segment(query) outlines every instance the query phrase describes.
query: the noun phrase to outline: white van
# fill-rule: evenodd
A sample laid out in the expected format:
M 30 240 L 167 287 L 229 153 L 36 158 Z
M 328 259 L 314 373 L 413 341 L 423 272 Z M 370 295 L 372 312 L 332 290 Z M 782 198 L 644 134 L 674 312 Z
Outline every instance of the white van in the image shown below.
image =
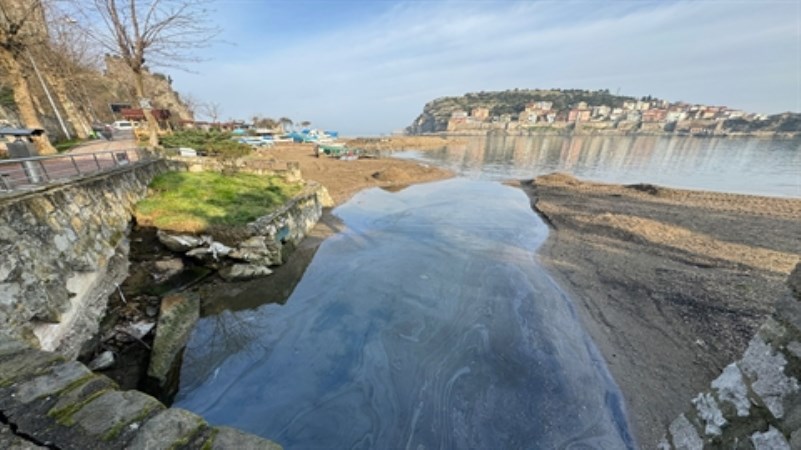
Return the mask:
M 129 121 L 115 121 L 112 125 L 112 127 L 116 130 L 120 131 L 127 130 L 131 130 L 134 128 L 132 123 Z

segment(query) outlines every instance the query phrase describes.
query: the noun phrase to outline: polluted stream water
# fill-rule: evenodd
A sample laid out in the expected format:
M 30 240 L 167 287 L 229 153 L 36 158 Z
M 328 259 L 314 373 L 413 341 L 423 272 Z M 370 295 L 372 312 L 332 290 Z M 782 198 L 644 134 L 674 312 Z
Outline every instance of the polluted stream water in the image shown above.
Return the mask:
M 379 189 L 365 190 L 334 211 L 346 228 L 324 241 L 285 305 L 265 304 L 251 310 L 225 311 L 200 319 L 185 351 L 180 390 L 173 405 L 195 411 L 214 425 L 228 425 L 272 439 L 289 449 L 328 448 L 634 448 L 621 395 L 592 341 L 583 329 L 570 301 L 538 263 L 535 252 L 547 237 L 548 228 L 532 210 L 523 191 L 494 182 L 460 178 L 389 192 Z

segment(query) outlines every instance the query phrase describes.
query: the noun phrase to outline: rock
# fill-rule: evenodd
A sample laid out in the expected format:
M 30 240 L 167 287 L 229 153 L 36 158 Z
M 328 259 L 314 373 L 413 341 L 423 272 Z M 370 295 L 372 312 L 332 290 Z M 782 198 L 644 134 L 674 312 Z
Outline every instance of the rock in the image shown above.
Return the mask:
M 137 339 L 141 339 L 145 336 L 152 330 L 155 325 L 155 322 L 149 322 L 142 321 L 134 323 L 128 325 L 124 328 L 124 332 L 129 335 Z
M 272 274 L 272 270 L 267 267 L 263 266 L 248 264 L 235 264 L 224 268 L 219 271 L 220 276 L 227 281 L 243 281 L 266 276 Z
M 794 295 L 797 300 L 801 301 L 801 263 L 798 263 L 787 279 L 787 283 Z
M 791 450 L 791 447 L 780 431 L 770 425 L 769 430 L 763 433 L 757 432 L 751 436 L 751 440 L 754 446 L 755 450 Z
M 170 250 L 176 252 L 185 252 L 203 244 L 203 239 L 195 236 L 187 235 L 171 235 L 166 233 L 161 230 L 158 230 L 157 235 L 158 240 L 166 247 Z
M 264 236 L 254 236 L 240 243 L 237 248 L 229 253 L 229 258 L 235 259 L 251 263 L 259 263 L 263 265 L 277 265 L 281 263 L 281 244 Z
M 703 441 L 697 431 L 686 417 L 682 414 L 670 424 L 669 429 L 673 444 L 677 450 L 699 450 L 703 449 Z
M 232 250 L 232 249 L 219 242 L 211 242 L 207 248 L 196 248 L 186 253 L 187 256 L 190 256 L 203 261 L 212 259 L 217 262 L 221 256 L 227 256 Z
M 22 383 L 16 387 L 14 396 L 16 401 L 26 404 L 40 398 L 55 394 L 72 385 L 77 381 L 91 376 L 92 374 L 84 365 L 76 361 L 71 361 L 66 363 L 54 366 L 48 373 L 31 379 Z
M 153 274 L 156 281 L 162 281 L 168 279 L 184 270 L 184 264 L 182 258 L 173 258 L 154 262 L 154 269 L 155 273 Z
M 49 368 L 64 361 L 63 357 L 53 353 L 29 350 L 16 353 L 11 357 L 0 360 L 0 385 L 7 385 L 21 379 L 26 379 L 44 372 Z
M 324 186 L 320 185 L 319 186 L 316 193 L 318 200 L 323 207 L 329 208 L 334 207 L 335 203 L 327 190 Z
M 29 441 L 27 441 L 14 434 L 12 430 L 6 424 L 0 424 L 0 448 L 7 450 L 22 450 L 41 449 L 45 449 L 48 447 L 41 447 Z
M 158 308 L 152 305 L 149 305 L 145 308 L 145 312 L 148 317 L 153 318 L 157 316 L 158 312 Z
M 786 359 L 782 353 L 776 351 L 757 334 L 751 341 L 738 365 L 744 375 L 752 380 L 751 385 L 752 391 L 759 396 L 762 401 L 775 418 L 782 419 L 784 412 L 784 401 L 786 397 L 799 391 L 798 381 L 792 377 L 788 377 L 785 373 Z
M 238 449 L 282 450 L 282 447 L 274 442 L 262 438 L 254 435 L 248 434 L 233 428 L 223 426 L 221 427 L 216 427 L 217 432 L 211 450 Z
M 88 365 L 89 369 L 93 371 L 97 371 L 104 370 L 113 366 L 115 360 L 114 353 L 108 350 L 103 352 L 92 360 Z
M 103 394 L 89 402 L 72 416 L 72 420 L 87 433 L 105 441 L 116 440 L 120 434 L 132 432 L 136 430 L 141 426 L 141 422 L 151 413 L 165 409 L 165 407 L 154 398 L 137 391 L 111 391 Z
M 130 450 L 166 450 L 179 447 L 201 428 L 205 426 L 204 420 L 199 416 L 183 409 L 173 408 L 160 412 L 145 423 L 131 442 L 127 447 Z
M 170 373 L 174 369 L 178 358 L 186 344 L 190 334 L 199 317 L 199 302 L 197 298 L 186 294 L 176 294 L 163 298 L 160 313 L 148 369 L 148 375 L 158 380 L 163 388 Z

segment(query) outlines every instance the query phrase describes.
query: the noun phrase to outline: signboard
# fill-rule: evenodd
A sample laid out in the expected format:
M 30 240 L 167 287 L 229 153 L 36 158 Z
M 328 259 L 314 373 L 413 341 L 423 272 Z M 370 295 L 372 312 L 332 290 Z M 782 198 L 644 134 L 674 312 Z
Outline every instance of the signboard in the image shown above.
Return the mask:
M 110 103 L 109 106 L 113 114 L 118 114 L 124 109 L 132 108 L 130 103 Z
M 139 102 L 140 108 L 145 109 L 151 109 L 151 103 L 149 98 L 143 98 L 139 100 Z

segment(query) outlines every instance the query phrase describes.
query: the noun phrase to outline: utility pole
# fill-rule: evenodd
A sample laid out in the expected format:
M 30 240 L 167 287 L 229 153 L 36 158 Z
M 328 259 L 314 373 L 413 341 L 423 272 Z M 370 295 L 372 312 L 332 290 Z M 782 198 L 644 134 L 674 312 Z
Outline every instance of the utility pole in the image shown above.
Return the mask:
M 29 50 L 27 52 L 30 61 L 33 67 L 39 81 L 59 122 L 60 126 L 66 137 L 69 141 L 72 138 L 64 122 L 46 85 L 36 64 L 34 59 L 31 54 Z

